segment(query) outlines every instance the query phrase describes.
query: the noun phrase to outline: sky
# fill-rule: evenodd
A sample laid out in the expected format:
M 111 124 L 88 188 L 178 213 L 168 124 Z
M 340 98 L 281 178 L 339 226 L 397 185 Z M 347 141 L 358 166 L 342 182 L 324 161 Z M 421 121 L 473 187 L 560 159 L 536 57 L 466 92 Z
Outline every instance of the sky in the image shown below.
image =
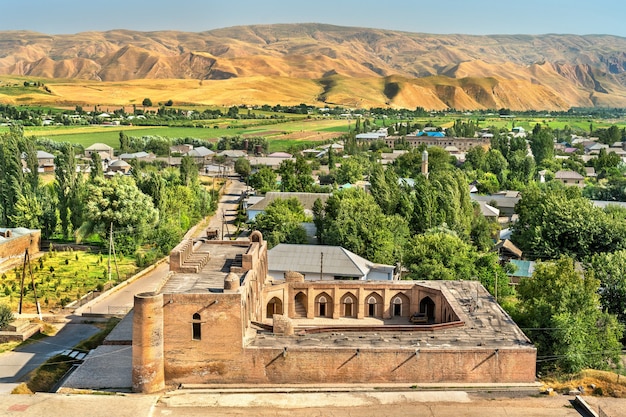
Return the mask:
M 277 0 L 102 0 L 0 0 L 0 30 L 28 30 L 49 34 L 70 34 L 87 31 L 103 31 L 115 29 L 125 29 L 143 31 L 172 30 L 195 32 L 240 25 L 286 23 L 316 23 L 440 34 L 545 34 L 549 33 L 568 34 L 607 34 L 626 37 L 626 2 L 622 0 L 507 0 L 319 0 L 309 1 Z

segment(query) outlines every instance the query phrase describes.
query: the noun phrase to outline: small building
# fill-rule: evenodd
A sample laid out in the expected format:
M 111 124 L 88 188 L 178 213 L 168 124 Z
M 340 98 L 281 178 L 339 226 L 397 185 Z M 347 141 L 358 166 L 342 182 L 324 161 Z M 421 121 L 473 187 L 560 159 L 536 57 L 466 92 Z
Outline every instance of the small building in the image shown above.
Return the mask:
M 521 280 L 527 278 L 531 278 L 533 274 L 535 267 L 535 262 L 533 261 L 522 260 L 514 259 L 510 259 L 509 263 L 515 267 L 513 272 L 510 272 L 507 274 L 509 278 L 509 282 L 511 285 L 515 285 L 519 284 Z
M 101 143 L 95 143 L 85 149 L 85 157 L 90 158 L 93 153 L 99 153 L 102 160 L 112 160 L 115 158 L 114 153 L 114 148 L 108 145 Z
M 155 155 L 151 153 L 148 153 L 144 151 L 139 151 L 141 152 L 129 153 L 124 153 L 118 156 L 119 159 L 126 161 L 132 160 L 145 161 L 152 161 L 156 159 Z
M 130 164 L 123 160 L 119 159 L 110 163 L 108 167 L 108 172 L 112 173 L 116 173 L 127 174 L 131 169 L 132 168 Z
M 55 166 L 54 159 L 55 159 L 54 155 L 44 151 L 38 150 L 37 152 L 38 168 L 38 172 L 43 173 L 50 172 L 54 172 Z
M 215 154 L 215 152 L 203 146 L 201 146 L 188 151 L 185 155 L 193 158 L 196 164 L 203 165 L 209 163 L 212 159 Z
M 286 272 L 293 271 L 300 273 L 308 280 L 320 281 L 351 280 L 365 281 L 370 280 L 395 280 L 395 267 L 391 265 L 376 264 L 355 254 L 348 250 L 338 246 L 291 244 L 279 244 L 268 251 L 268 275 L 277 281 L 283 280 Z
M 585 187 L 584 176 L 574 171 L 570 170 L 560 170 L 555 173 L 555 180 L 558 181 L 567 186 L 574 186 L 582 188 Z

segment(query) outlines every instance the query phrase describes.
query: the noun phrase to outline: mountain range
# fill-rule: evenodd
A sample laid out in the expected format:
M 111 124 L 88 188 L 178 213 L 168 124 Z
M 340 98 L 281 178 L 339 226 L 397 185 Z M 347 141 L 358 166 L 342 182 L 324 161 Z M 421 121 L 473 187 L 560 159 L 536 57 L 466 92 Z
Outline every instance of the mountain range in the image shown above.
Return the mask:
M 170 31 L 143 32 L 124 30 L 57 35 L 49 35 L 27 31 L 0 31 L 0 75 L 14 75 L 103 85 L 152 79 L 166 89 L 170 80 L 190 80 L 167 92 L 177 101 L 199 104 L 254 104 L 299 103 L 361 107 L 422 107 L 430 110 L 459 109 L 565 110 L 574 107 L 626 107 L 626 38 L 607 35 L 468 35 L 456 34 L 440 35 L 315 24 L 276 24 L 232 27 L 197 33 Z M 211 96 L 184 93 L 189 85 L 211 87 Z M 51 83 L 50 92 L 63 101 L 72 101 L 69 97 Z

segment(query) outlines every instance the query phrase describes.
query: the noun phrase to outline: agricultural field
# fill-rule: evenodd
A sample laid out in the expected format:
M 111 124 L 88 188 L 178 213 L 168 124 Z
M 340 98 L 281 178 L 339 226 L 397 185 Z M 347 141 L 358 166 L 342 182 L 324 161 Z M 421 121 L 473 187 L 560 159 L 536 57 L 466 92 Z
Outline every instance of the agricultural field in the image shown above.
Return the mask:
M 111 260 L 111 278 L 109 282 L 108 255 L 74 250 L 60 251 L 52 250 L 37 259 L 32 260 L 31 264 L 38 300 L 43 311 L 62 307 L 73 301 L 77 300 L 91 291 L 101 291 L 109 285 L 126 279 L 136 273 L 138 269 L 133 258 L 117 255 L 117 264 L 119 271 L 119 278 L 117 275 L 114 260 Z M 0 278 L 0 304 L 8 304 L 13 311 L 17 311 L 20 297 L 20 283 L 22 271 L 22 264 L 17 267 L 3 272 Z M 23 303 L 23 313 L 36 313 L 36 307 L 34 293 L 32 288 L 30 272 L 27 265 L 24 279 L 25 295 Z
M 279 123 L 268 119 L 265 124 L 263 120 L 232 120 L 198 121 L 198 127 L 166 126 L 117 126 L 101 125 L 79 126 L 49 126 L 25 127 L 24 135 L 46 138 L 61 142 L 68 142 L 87 147 L 95 143 L 104 143 L 115 148 L 119 148 L 119 134 L 122 130 L 128 136 L 160 136 L 170 138 L 192 138 L 215 141 L 224 136 L 263 136 L 268 139 L 270 146 L 270 152 L 287 150 L 291 146 L 307 141 L 322 142 L 340 136 L 348 131 L 349 127 L 347 120 L 325 119 L 305 119 L 301 118 L 294 120 L 288 119 Z M 9 130 L 9 127 L 0 127 L 0 134 Z

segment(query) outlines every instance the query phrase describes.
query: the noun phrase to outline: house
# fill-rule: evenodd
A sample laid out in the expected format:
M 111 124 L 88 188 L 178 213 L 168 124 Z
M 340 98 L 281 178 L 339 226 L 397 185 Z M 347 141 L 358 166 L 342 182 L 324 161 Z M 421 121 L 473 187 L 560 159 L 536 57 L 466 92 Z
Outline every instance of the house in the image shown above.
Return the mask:
M 101 143 L 95 143 L 85 149 L 85 157 L 90 159 L 93 153 L 99 153 L 102 160 L 107 160 L 111 161 L 111 160 L 115 159 L 114 152 L 114 148 L 108 145 Z
M 509 263 L 515 267 L 513 272 L 507 273 L 511 285 L 517 285 L 523 279 L 532 277 L 535 267 L 535 262 L 533 261 L 510 259 Z
M 132 168 L 130 164 L 123 160 L 119 159 L 112 162 L 108 165 L 108 173 L 116 173 L 127 174 L 131 169 Z
M 194 146 L 190 144 L 180 144 L 178 145 L 170 146 L 169 150 L 170 154 L 174 154 L 183 155 L 187 153 L 192 150 Z
M 488 204 L 487 202 L 483 201 L 477 201 L 478 204 L 480 208 L 481 214 L 488 220 L 497 221 L 500 215 L 500 211 L 499 209 Z
M 567 186 L 576 186 L 581 188 L 585 187 L 584 176 L 574 171 L 570 170 L 560 170 L 555 173 L 555 180 L 558 181 Z
M 155 155 L 151 153 L 143 152 L 145 151 L 139 151 L 141 152 L 129 153 L 124 153 L 119 155 L 118 158 L 125 161 L 133 160 L 146 161 L 152 161 L 156 159 Z
M 300 273 L 308 280 L 330 281 L 335 280 L 395 280 L 395 267 L 391 265 L 376 264 L 353 253 L 339 246 L 292 244 L 279 244 L 268 251 L 268 275 L 277 281 L 284 280 L 285 273 L 292 271 Z
M 185 155 L 193 158 L 197 165 L 203 165 L 209 163 L 212 159 L 215 154 L 215 152 L 203 146 L 194 148 L 188 151 Z
M 502 216 L 507 216 L 512 217 L 515 213 L 515 206 L 521 198 L 519 191 L 505 191 L 489 195 L 480 195 L 473 193 L 469 194 L 471 199 L 478 202 L 484 202 L 495 208 L 499 209 Z
M 44 151 L 38 150 L 37 152 L 38 168 L 38 172 L 54 172 L 55 168 L 54 155 Z
M 256 167 L 265 166 L 270 167 L 273 169 L 277 169 L 283 161 L 288 160 L 296 161 L 292 156 L 285 157 L 273 156 L 261 157 L 253 156 L 248 158 L 251 166 Z
M 314 203 L 319 198 L 324 204 L 331 194 L 327 193 L 314 193 L 292 192 L 268 192 L 262 200 L 249 207 L 247 211 L 249 221 L 253 220 L 259 213 L 264 212 L 268 205 L 277 199 L 281 199 L 296 198 L 302 205 L 306 214 L 311 216 Z
M 521 250 L 508 239 L 502 239 L 494 246 L 494 250 L 498 253 L 500 261 L 507 261 L 511 259 L 522 259 L 523 254 Z
M 217 154 L 218 156 L 227 158 L 232 159 L 244 158 L 248 156 L 247 152 L 242 150 L 225 150 Z

